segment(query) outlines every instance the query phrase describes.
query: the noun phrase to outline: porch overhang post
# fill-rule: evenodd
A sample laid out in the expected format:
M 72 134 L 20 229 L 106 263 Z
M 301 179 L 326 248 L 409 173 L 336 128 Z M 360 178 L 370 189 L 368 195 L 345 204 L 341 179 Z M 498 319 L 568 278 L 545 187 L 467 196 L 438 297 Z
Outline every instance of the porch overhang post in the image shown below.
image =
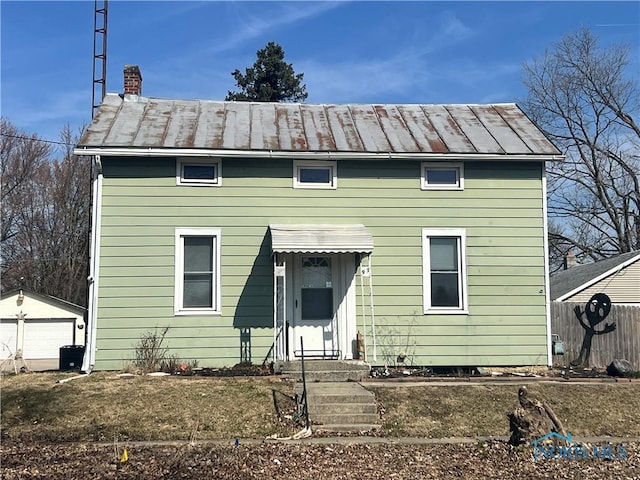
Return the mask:
M 362 360 L 366 359 L 367 354 L 367 329 L 366 322 L 367 318 L 366 313 L 365 295 L 364 274 L 363 264 L 362 260 L 366 254 L 364 253 L 358 253 L 357 257 L 358 259 L 358 270 L 360 282 L 361 306 L 361 312 L 363 335 L 363 343 L 364 357 Z
M 273 267 L 273 309 L 272 313 L 273 323 L 273 345 L 272 362 L 277 362 L 279 355 L 277 341 L 278 334 L 277 317 L 277 307 L 278 309 L 277 301 L 277 280 L 276 269 L 277 265 L 275 252 L 273 255 L 272 253 Z
M 359 259 L 359 267 L 361 286 L 362 319 L 363 327 L 365 355 L 366 355 L 367 344 L 366 340 L 367 334 L 367 311 L 366 304 L 368 299 L 371 325 L 371 332 L 373 345 L 372 348 L 372 356 L 374 361 L 377 361 L 377 345 L 375 319 L 372 273 L 371 268 L 371 251 L 361 252 Z
M 274 288 L 274 300 L 273 305 L 274 337 L 273 341 L 274 347 L 273 361 L 286 360 L 287 352 L 287 343 L 286 341 L 288 333 L 286 326 L 286 266 L 284 256 L 274 251 L 273 256 Z

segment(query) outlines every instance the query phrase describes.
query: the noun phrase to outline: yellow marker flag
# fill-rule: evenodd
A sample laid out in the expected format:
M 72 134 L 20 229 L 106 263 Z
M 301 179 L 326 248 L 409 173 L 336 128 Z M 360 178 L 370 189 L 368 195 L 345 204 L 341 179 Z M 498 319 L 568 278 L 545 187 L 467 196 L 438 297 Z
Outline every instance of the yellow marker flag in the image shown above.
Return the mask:
M 126 448 L 124 448 L 123 451 L 123 453 L 120 460 L 121 463 L 124 463 L 128 461 L 128 453 Z

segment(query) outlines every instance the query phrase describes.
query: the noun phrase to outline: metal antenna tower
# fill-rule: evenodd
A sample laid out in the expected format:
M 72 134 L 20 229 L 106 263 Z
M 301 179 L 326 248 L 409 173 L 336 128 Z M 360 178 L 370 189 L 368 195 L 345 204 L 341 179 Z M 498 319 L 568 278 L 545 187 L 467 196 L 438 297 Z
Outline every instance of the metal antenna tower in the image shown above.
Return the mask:
M 107 43 L 108 0 L 99 1 L 95 0 L 94 21 L 93 63 L 92 111 L 92 119 L 96 111 L 102 102 L 106 94 L 106 77 Z

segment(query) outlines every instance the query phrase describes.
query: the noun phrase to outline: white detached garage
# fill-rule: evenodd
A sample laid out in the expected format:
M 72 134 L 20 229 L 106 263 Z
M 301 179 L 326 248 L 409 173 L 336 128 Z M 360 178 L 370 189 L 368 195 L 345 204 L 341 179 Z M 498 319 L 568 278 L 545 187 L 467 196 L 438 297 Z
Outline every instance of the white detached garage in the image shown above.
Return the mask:
M 61 347 L 70 346 L 85 346 L 85 335 L 84 308 L 52 296 L 44 295 L 27 290 L 17 290 L 4 293 L 0 299 L 0 359 L 3 370 L 12 370 L 14 366 L 13 359 L 17 359 L 19 368 L 23 363 L 29 370 L 40 370 L 57 369 L 59 365 Z

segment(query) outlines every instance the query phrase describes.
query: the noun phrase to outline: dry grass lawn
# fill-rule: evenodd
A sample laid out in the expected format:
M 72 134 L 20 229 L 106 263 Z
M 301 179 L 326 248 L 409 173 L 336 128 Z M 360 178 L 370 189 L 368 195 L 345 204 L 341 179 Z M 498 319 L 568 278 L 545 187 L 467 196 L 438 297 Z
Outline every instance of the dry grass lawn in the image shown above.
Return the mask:
M 1 386 L 2 440 L 55 442 L 76 441 L 175 440 L 204 440 L 263 437 L 274 434 L 285 436 L 299 430 L 298 426 L 279 420 L 276 407 L 290 413 L 293 407 L 293 384 L 276 376 L 219 378 L 211 377 L 155 377 L 141 376 L 122 378 L 111 372 L 96 372 L 86 377 L 60 384 L 55 381 L 74 375 L 66 373 L 33 373 L 3 376 Z M 376 395 L 382 410 L 383 436 L 443 437 L 509 435 L 506 413 L 516 405 L 518 384 L 510 383 L 503 385 L 445 385 L 413 386 L 405 384 L 390 387 L 368 386 Z M 637 401 L 640 396 L 640 382 L 633 383 L 577 385 L 569 383 L 547 384 L 532 383 L 529 387 L 530 393 L 549 403 L 573 435 L 640 436 Z
M 474 385 L 444 386 L 436 384 L 426 386 L 370 387 L 385 409 L 384 430 L 389 436 L 414 436 L 436 438 L 440 437 L 509 435 L 506 413 L 513 410 L 517 403 L 517 390 L 521 384 L 507 383 L 503 385 Z M 562 421 L 567 431 L 578 436 L 640 436 L 640 423 L 638 419 L 638 399 L 640 395 L 640 382 L 627 383 L 600 383 L 576 385 L 569 383 L 533 383 L 527 387 L 531 395 L 547 402 Z
M 55 381 L 72 375 L 52 373 L 35 373 L 4 377 L 1 385 L 2 437 L 49 441 L 115 440 L 113 438 L 136 440 L 200 440 L 242 437 L 261 437 L 280 432 L 286 426 L 278 421 L 274 406 L 273 391 L 277 391 L 278 401 L 293 404 L 285 395 L 293 396 L 293 383 L 275 381 L 275 377 L 212 378 L 208 377 L 118 377 L 113 373 L 97 372 L 83 378 L 60 384 Z

